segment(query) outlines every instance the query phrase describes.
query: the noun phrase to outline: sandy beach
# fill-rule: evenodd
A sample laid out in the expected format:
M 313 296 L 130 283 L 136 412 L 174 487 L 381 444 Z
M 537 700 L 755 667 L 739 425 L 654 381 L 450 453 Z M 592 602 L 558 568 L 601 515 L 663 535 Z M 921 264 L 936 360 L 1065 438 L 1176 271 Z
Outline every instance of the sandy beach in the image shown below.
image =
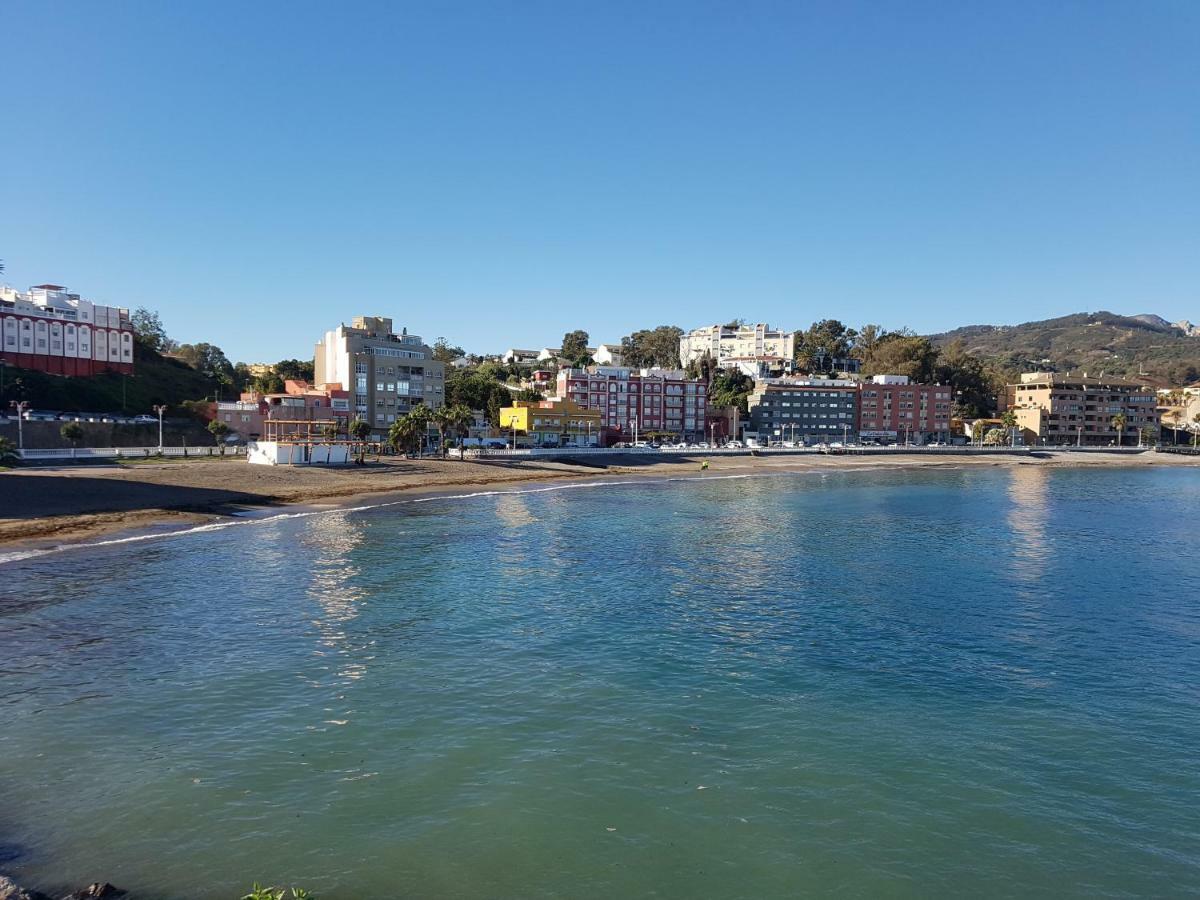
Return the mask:
M 293 505 L 346 505 L 365 495 L 430 493 L 463 488 L 506 486 L 545 481 L 602 477 L 693 474 L 701 471 L 701 457 L 648 455 L 622 458 L 607 456 L 567 462 L 544 459 L 469 461 L 386 457 L 363 466 L 338 468 L 253 466 L 234 458 L 132 465 L 29 468 L 0 473 L 0 543 L 38 546 L 75 542 L 100 536 L 151 530 L 174 530 L 256 510 Z M 762 471 L 842 470 L 982 466 L 1121 467 L 1142 466 L 1200 466 L 1200 457 L 1149 452 L 1117 454 L 1041 451 L 1018 455 L 916 452 L 873 456 L 799 454 L 715 456 L 706 457 L 710 474 Z

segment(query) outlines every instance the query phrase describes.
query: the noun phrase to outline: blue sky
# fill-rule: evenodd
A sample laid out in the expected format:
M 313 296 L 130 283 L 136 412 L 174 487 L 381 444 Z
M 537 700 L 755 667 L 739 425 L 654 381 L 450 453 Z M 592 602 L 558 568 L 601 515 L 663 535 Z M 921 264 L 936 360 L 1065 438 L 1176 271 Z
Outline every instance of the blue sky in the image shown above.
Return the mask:
M 321 332 L 360 313 L 388 315 L 431 340 L 440 334 L 477 352 L 551 343 L 578 326 L 599 342 L 667 322 L 687 328 L 736 317 L 801 328 L 825 316 L 929 331 L 978 322 L 1016 322 L 1088 309 L 1200 319 L 1200 8 L 1197 2 L 847 2 L 195 3 L 7 1 L 1 10 L 0 252 L 10 284 L 63 283 L 102 303 L 158 308 L 171 334 L 183 341 L 210 340 L 246 362 L 308 355 Z

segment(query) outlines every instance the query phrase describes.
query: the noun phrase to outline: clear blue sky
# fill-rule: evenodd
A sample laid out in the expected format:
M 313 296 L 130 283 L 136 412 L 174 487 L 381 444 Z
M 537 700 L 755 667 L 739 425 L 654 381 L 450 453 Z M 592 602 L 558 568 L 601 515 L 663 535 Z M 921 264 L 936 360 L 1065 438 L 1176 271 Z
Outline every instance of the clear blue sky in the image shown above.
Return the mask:
M 441 334 L 475 352 L 544 345 L 581 326 L 598 342 L 664 323 L 690 327 L 736 317 L 799 328 L 826 316 L 929 331 L 978 322 L 1012 322 L 1098 308 L 1200 319 L 1200 2 L 636 2 L 218 3 L 7 0 L 0 9 L 0 255 L 15 286 L 53 280 L 104 303 L 158 308 L 173 337 L 210 341 L 246 362 L 310 355 L 319 333 L 359 313 L 388 315 L 431 340 Z

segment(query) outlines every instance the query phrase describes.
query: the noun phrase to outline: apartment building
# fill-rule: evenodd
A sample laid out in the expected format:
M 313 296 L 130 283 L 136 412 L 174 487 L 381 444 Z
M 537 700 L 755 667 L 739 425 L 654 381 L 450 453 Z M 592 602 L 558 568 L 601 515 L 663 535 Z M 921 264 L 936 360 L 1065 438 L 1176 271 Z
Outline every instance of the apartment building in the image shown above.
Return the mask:
M 950 424 L 954 391 L 947 386 L 910 383 L 908 376 L 890 375 L 878 375 L 859 385 L 859 434 L 862 439 L 921 444 L 931 441 L 949 442 L 950 437 Z
M 59 285 L 41 284 L 22 292 L 7 286 L 0 286 L 0 362 L 19 367 L 65 376 L 91 376 L 109 372 L 132 374 L 134 369 L 134 333 L 128 309 L 93 303 Z
M 287 379 L 284 392 L 262 394 L 254 391 L 242 393 L 238 401 L 220 401 L 216 403 L 215 418 L 227 424 L 231 431 L 248 440 L 258 439 L 266 433 L 265 422 L 269 419 L 273 420 L 327 422 L 336 423 L 343 434 L 350 419 L 350 393 L 339 386 L 313 386 L 302 380 Z
M 1105 377 L 1040 372 L 1022 374 L 1020 384 L 1008 385 L 1008 404 L 1028 442 L 1075 445 L 1137 444 L 1140 431 L 1150 427 L 1157 435 L 1160 424 L 1155 390 L 1140 383 Z M 1112 421 L 1119 413 L 1125 416 L 1125 428 L 1119 433 Z
M 793 442 L 808 444 L 837 441 L 856 441 L 858 436 L 858 384 L 852 380 L 832 379 L 784 378 L 759 384 L 748 398 L 749 425 L 746 430 L 747 436 L 756 436 L 760 443 Z
M 499 414 L 500 425 L 502 433 L 507 430 L 515 434 L 517 445 L 538 447 L 553 446 L 583 446 L 598 445 L 602 429 L 601 416 L 596 410 L 588 409 L 571 400 L 562 398 L 552 398 L 542 401 L 516 401 L 510 406 L 501 408 Z
M 444 365 L 433 358 L 432 351 L 419 336 L 394 332 L 392 318 L 359 316 L 354 318 L 351 327 L 343 324 L 328 332 L 315 348 L 314 381 L 318 384 L 339 387 L 350 394 L 352 414 L 372 424 L 374 437 L 382 437 L 393 423 L 420 402 L 435 410 L 443 405 L 445 396 Z
M 600 413 L 602 425 L 618 434 L 617 440 L 629 440 L 636 431 L 639 435 L 651 432 L 669 433 L 681 439 L 702 440 L 705 433 L 707 408 L 707 384 L 699 379 L 689 379 L 682 370 L 650 369 L 598 366 L 585 369 L 571 368 L 559 370 L 556 384 L 558 396 Z
M 738 325 L 714 325 L 693 330 L 680 338 L 680 361 L 685 366 L 700 359 L 707 353 L 720 367 L 732 364 L 733 359 L 743 363 L 747 360 L 762 360 L 770 363 L 791 363 L 795 356 L 796 332 L 773 329 L 766 323 Z

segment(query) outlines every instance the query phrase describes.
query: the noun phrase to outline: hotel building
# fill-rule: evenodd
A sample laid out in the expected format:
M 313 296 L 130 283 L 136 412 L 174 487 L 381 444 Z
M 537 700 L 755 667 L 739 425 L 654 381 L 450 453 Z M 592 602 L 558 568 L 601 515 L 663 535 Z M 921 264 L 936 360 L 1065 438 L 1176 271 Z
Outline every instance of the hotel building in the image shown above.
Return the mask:
M 372 425 L 374 436 L 382 436 L 397 419 L 422 402 L 433 410 L 444 405 L 444 364 L 433 359 L 433 352 L 418 336 L 408 334 L 406 330 L 396 335 L 391 318 L 360 316 L 354 318 L 351 326 L 341 325 L 329 332 L 315 346 L 314 383 L 328 387 L 339 387 L 350 395 L 351 413 Z
M 132 374 L 134 366 L 134 334 L 128 309 L 96 304 L 66 290 L 62 285 L 42 284 L 22 292 L 0 285 L 0 362 L 19 367 L 65 376 L 91 376 L 109 372 Z
M 948 442 L 950 437 L 950 423 L 952 408 L 952 390 L 949 386 L 912 384 L 907 376 L 889 375 L 878 375 L 859 386 L 859 434 L 862 439 L 924 443 L 930 440 Z
M 1022 374 L 1020 384 L 1008 385 L 1008 403 L 1028 441 L 1051 444 L 1084 445 L 1137 444 L 1139 432 L 1148 427 L 1158 434 L 1160 423 L 1155 390 L 1139 383 L 1112 378 L 1089 378 L 1086 374 L 1078 375 L 1041 372 Z M 1125 429 L 1120 435 L 1111 421 L 1118 414 L 1125 415 Z
M 557 377 L 557 394 L 599 414 L 603 426 L 620 434 L 619 440 L 629 440 L 636 431 L 639 435 L 651 432 L 669 433 L 682 439 L 701 440 L 705 435 L 707 407 L 707 385 L 701 379 L 689 379 L 681 370 L 647 369 L 637 370 L 626 367 L 591 366 L 586 369 L 569 368 L 560 370 Z
M 823 442 L 856 440 L 858 427 L 858 384 L 852 380 L 830 379 L 785 378 L 759 384 L 748 397 L 749 425 L 746 430 L 748 436 L 755 432 L 760 443 L 793 442 L 809 444 Z

